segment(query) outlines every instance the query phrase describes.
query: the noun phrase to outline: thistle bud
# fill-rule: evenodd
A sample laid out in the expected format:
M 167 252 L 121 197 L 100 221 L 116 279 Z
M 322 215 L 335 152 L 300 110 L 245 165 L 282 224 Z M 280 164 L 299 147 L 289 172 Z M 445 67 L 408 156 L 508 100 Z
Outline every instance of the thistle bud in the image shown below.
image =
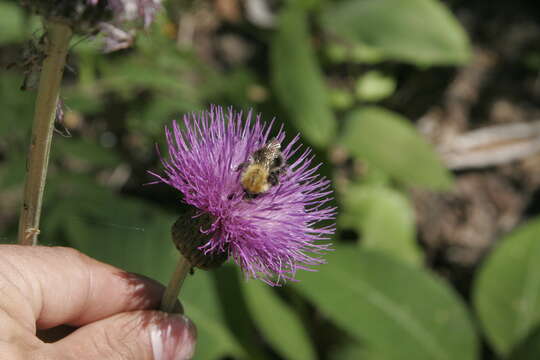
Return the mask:
M 227 251 L 219 251 L 206 253 L 199 249 L 208 243 L 212 239 L 212 234 L 206 233 L 205 229 L 209 229 L 215 220 L 212 216 L 206 213 L 197 214 L 197 210 L 191 207 L 183 213 L 172 226 L 172 238 L 175 245 L 182 255 L 189 261 L 192 266 L 206 270 L 216 268 L 220 266 L 227 260 L 228 256 Z

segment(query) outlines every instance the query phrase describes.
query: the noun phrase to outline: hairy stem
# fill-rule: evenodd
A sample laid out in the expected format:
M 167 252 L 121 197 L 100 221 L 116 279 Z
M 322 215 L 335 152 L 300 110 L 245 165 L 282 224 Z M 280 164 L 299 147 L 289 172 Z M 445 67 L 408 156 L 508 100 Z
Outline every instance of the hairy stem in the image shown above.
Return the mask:
M 26 245 L 36 245 L 39 232 L 39 225 L 43 194 L 46 178 L 57 104 L 61 81 L 65 64 L 72 32 L 71 28 L 63 23 L 52 20 L 45 23 L 46 37 L 45 47 L 46 57 L 43 62 L 39 83 L 30 145 L 27 163 L 26 178 L 22 206 L 19 223 L 19 230 L 18 243 Z
M 162 299 L 160 308 L 162 311 L 170 313 L 173 312 L 180 290 L 185 278 L 191 269 L 191 265 L 189 261 L 184 257 L 180 255 L 178 262 L 165 291 Z

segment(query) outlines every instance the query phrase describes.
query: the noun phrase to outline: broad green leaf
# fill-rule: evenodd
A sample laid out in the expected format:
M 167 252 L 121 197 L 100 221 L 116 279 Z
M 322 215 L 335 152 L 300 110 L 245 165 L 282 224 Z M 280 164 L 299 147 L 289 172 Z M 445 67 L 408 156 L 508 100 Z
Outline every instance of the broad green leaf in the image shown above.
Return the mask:
M 316 146 L 324 147 L 332 141 L 336 132 L 336 123 L 330 107 L 329 95 L 324 83 L 324 79 L 312 49 L 305 13 L 293 5 L 290 5 L 281 13 L 278 30 L 271 44 L 271 55 L 272 81 L 278 98 L 288 112 L 292 121 L 306 139 Z
M 303 9 L 308 10 L 318 7 L 323 0 L 286 0 L 287 2 L 292 3 L 296 6 Z
M 89 184 L 70 182 L 59 186 L 66 196 L 59 201 L 54 188 L 48 200 L 55 202 L 56 206 L 48 206 L 43 220 L 48 222 L 48 216 L 56 223 L 56 227 L 63 226 L 64 231 L 72 246 L 91 256 L 129 271 L 140 273 L 166 283 L 173 271 L 178 255 L 170 239 L 170 229 L 175 217 L 141 201 L 120 197 L 106 189 L 96 187 Z M 243 351 L 225 325 L 217 295 L 209 274 L 203 271 L 197 271 L 194 276 L 186 279 L 180 295 L 186 313 L 196 324 L 198 331 L 198 341 L 195 359 L 210 360 L 219 359 L 225 356 L 243 356 Z M 64 221 L 58 223 L 59 218 Z
M 508 355 L 513 348 L 527 337 L 532 329 L 540 325 L 540 219 L 538 218 L 522 226 L 507 236 L 500 240 L 500 244 L 489 256 L 480 270 L 474 290 L 474 303 L 486 335 L 495 350 L 501 355 Z
M 349 187 L 342 197 L 342 209 L 339 221 L 344 225 L 358 229 L 362 236 L 360 246 L 381 251 L 395 258 L 400 259 L 409 263 L 418 265 L 422 262 L 420 250 L 416 242 L 415 223 L 414 212 L 407 198 L 400 193 L 387 187 L 380 186 L 358 185 Z
M 367 348 L 358 344 L 348 344 L 348 345 L 335 351 L 331 356 L 332 360 L 392 360 L 402 360 L 402 358 L 393 358 L 386 353 L 378 351 L 373 348 Z
M 242 287 L 240 281 L 239 270 L 237 266 L 232 264 L 225 264 L 218 269 L 212 272 L 212 274 L 225 321 L 227 325 L 238 341 L 244 348 L 250 358 L 263 360 L 268 359 L 261 345 L 261 341 L 250 313 L 247 309 L 247 304 L 242 291 Z
M 24 29 L 23 12 L 20 6 L 14 2 L 10 2 L 0 1 L 0 44 L 4 44 L 12 42 L 16 42 L 21 40 L 25 34 Z
M 538 360 L 540 353 L 540 327 L 537 327 L 532 331 L 528 337 L 514 348 L 511 354 L 508 358 L 511 360 Z
M 278 298 L 275 292 L 267 285 L 257 280 L 253 280 L 248 282 L 244 283 L 244 290 L 249 309 L 252 314 L 257 325 L 263 336 L 284 359 L 297 360 L 308 360 L 317 358 L 314 351 L 306 330 L 298 317 L 291 308 Z
M 360 359 L 365 360 L 363 359 L 373 360 L 367 356 L 367 352 L 366 348 L 357 343 L 347 344 L 334 350 L 331 354 L 331 359 L 336 360 L 347 360 Z
M 224 355 L 234 356 L 235 358 L 244 359 L 248 358 L 230 331 L 226 326 L 218 299 L 218 295 L 211 279 L 211 274 L 205 271 L 200 270 L 191 278 L 187 279 L 182 289 L 180 296 L 180 300 L 183 304 L 187 315 L 193 320 L 197 327 L 198 332 L 196 353 L 193 360 L 222 359 Z
M 352 155 L 360 159 L 364 159 L 377 168 L 383 170 L 396 179 L 410 186 L 426 187 L 435 190 L 446 190 L 452 185 L 452 179 L 450 174 L 440 161 L 432 148 L 418 133 L 408 120 L 396 113 L 377 107 L 365 107 L 354 111 L 347 118 L 344 130 L 339 142 L 350 151 Z
M 330 32 L 341 36 L 349 40 L 365 44 L 381 52 L 386 58 L 423 65 L 450 64 L 461 64 L 468 60 L 470 53 L 470 48 L 466 33 L 447 8 L 438 0 L 347 0 L 335 4 L 323 13 L 322 24 Z
M 298 275 L 299 283 L 294 285 L 329 318 L 358 339 L 369 348 L 375 348 L 384 359 L 447 360 L 459 359 L 464 360 L 477 359 L 477 340 L 465 307 L 454 292 L 444 282 L 425 271 L 398 262 L 378 252 L 359 249 L 353 246 L 337 247 L 335 252 L 327 257 L 328 264 L 321 267 L 318 272 L 312 273 L 303 272 Z

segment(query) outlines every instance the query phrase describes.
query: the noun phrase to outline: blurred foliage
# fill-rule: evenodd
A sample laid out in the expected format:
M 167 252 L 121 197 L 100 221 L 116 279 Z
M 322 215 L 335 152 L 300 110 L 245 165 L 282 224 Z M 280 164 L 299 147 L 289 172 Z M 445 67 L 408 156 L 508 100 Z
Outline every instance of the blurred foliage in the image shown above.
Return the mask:
M 427 0 L 344 0 L 330 7 L 321 14 L 325 28 L 352 41 L 363 43 L 377 50 L 383 58 L 405 61 L 423 65 L 444 64 L 460 64 L 467 60 L 469 53 L 468 44 L 465 33 L 449 11 L 439 1 Z
M 474 289 L 474 309 L 462 300 L 449 283 L 436 276 L 425 264 L 424 254 L 417 240 L 417 230 L 408 188 L 426 188 L 441 192 L 453 186 L 452 176 L 409 119 L 385 106 L 384 100 L 394 95 L 401 83 L 389 63 L 421 68 L 464 64 L 471 54 L 465 30 L 440 0 L 391 0 L 287 1 L 269 10 L 274 23 L 269 26 L 235 12 L 220 15 L 214 2 L 169 0 L 153 27 L 140 35 L 133 48 L 106 55 L 100 52 L 100 38 L 75 38 L 62 91 L 67 113 L 54 138 L 40 237 L 42 244 L 73 246 L 96 258 L 166 282 L 177 257 L 168 235 L 179 206 L 179 195 L 164 185 L 144 186 L 153 179 L 145 172 L 160 166 L 154 145 L 164 143 L 163 126 L 186 112 L 200 110 L 213 103 L 260 111 L 267 121 L 276 116 L 291 136 L 300 131 L 305 144 L 316 149 L 322 173 L 334 180 L 339 215 L 335 249 L 316 273 L 299 272 L 299 282 L 276 289 L 254 281 L 244 281 L 235 267 L 228 265 L 212 273 L 197 271 L 182 290 L 181 301 L 199 329 L 197 359 L 475 359 L 479 359 L 481 338 L 502 358 L 538 359 L 538 328 L 540 321 L 540 249 L 536 236 L 540 231 L 537 219 L 502 240 L 482 267 Z M 21 10 L 16 1 L 0 0 L 0 110 L 0 237 L 3 242 L 14 242 L 35 94 L 18 91 L 24 75 L 9 63 L 17 63 L 25 42 L 41 33 L 39 21 Z
M 472 324 L 462 303 L 448 287 L 430 274 L 418 269 L 393 260 L 378 252 L 349 247 L 337 247 L 335 253 L 328 257 L 330 263 L 319 273 L 301 273 L 297 287 L 325 313 L 350 333 L 365 341 L 367 347 L 373 347 L 376 352 L 382 354 L 388 359 L 475 359 L 477 354 L 477 345 Z
M 501 356 L 506 356 L 530 335 L 540 322 L 540 261 L 540 243 L 537 239 L 540 228 L 540 220 L 535 220 L 523 226 L 510 235 L 503 239 L 501 244 L 493 251 L 483 266 L 477 280 L 475 296 L 475 305 L 489 341 Z
M 451 178 L 449 173 L 442 165 L 430 146 L 416 131 L 414 127 L 403 117 L 390 111 L 377 107 L 365 106 L 350 112 L 345 121 L 343 133 L 339 141 L 352 155 L 366 161 L 382 170 L 387 174 L 407 185 L 428 187 L 434 189 L 448 189 L 451 185 Z M 415 166 L 420 163 L 421 167 Z
M 422 265 L 422 257 L 419 247 L 416 242 L 415 224 L 413 210 L 406 196 L 397 191 L 385 186 L 362 184 L 354 184 L 341 200 L 339 223 L 340 227 L 357 229 L 362 235 L 361 247 L 377 249 L 408 263 Z M 388 224 L 393 224 L 389 229 Z
M 335 136 L 336 122 L 330 108 L 328 94 L 320 69 L 311 47 L 306 15 L 302 9 L 298 8 L 296 3 L 292 2 L 282 11 L 279 21 L 279 28 L 271 45 L 271 69 L 276 95 L 291 114 L 291 120 L 308 141 L 317 146 L 328 146 Z

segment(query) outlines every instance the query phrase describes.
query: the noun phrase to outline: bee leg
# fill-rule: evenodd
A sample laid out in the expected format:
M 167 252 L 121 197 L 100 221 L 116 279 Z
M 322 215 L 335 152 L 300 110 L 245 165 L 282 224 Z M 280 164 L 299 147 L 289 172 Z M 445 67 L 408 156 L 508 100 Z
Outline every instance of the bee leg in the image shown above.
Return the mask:
M 271 186 L 277 186 L 275 185 L 279 184 L 279 175 L 280 175 L 278 171 L 274 171 L 270 173 L 268 177 L 268 182 L 269 182 Z
M 272 168 L 270 171 L 271 176 L 273 174 L 275 174 L 277 176 L 281 176 L 287 173 L 287 171 L 288 167 L 285 165 L 281 165 L 283 166 Z
M 245 191 L 244 199 L 250 200 L 254 199 L 259 195 L 257 194 L 250 193 L 246 191 Z

